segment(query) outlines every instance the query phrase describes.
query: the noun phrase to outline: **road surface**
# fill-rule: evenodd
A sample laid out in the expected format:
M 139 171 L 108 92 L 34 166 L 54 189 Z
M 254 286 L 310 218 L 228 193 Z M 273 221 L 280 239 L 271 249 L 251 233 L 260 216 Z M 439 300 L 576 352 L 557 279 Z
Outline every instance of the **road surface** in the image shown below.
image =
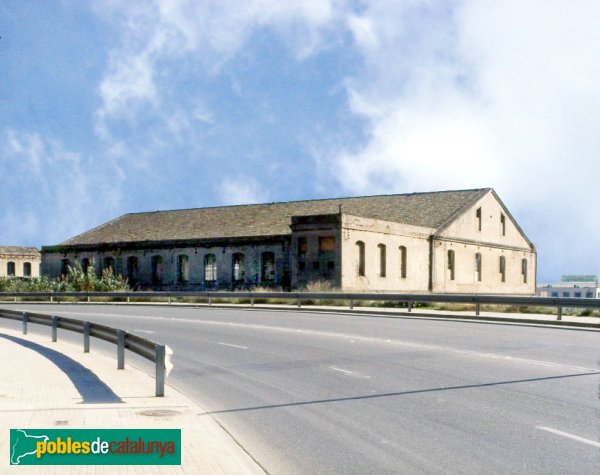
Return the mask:
M 87 305 L 21 305 L 5 305 L 104 323 L 168 344 L 175 350 L 174 369 L 168 381 L 207 409 L 207 417 L 215 417 L 269 473 L 600 473 L 600 437 L 599 386 L 600 332 L 411 318 L 382 318 L 337 314 L 237 309 Z

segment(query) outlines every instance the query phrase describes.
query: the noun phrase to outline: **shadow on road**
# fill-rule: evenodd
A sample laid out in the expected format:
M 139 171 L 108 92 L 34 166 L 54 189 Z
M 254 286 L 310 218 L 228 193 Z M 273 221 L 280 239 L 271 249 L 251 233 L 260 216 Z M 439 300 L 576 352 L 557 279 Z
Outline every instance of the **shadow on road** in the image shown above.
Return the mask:
M 335 398 L 307 401 L 303 401 L 260 406 L 226 409 L 201 413 L 198 415 L 204 415 L 241 412 L 248 411 L 289 407 L 319 404 L 371 399 L 419 394 L 434 392 L 490 387 L 522 383 L 543 381 L 587 376 L 596 375 L 600 375 L 600 371 L 595 371 L 591 372 L 571 374 L 537 378 L 503 381 L 465 385 L 445 387 L 423 389 L 356 396 Z

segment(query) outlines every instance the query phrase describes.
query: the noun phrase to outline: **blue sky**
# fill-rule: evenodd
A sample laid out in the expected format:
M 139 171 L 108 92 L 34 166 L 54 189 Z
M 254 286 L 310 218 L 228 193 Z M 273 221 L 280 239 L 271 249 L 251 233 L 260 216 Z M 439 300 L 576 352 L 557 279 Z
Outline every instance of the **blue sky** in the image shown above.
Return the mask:
M 553 281 L 564 273 L 600 273 L 598 202 L 600 131 L 600 31 L 595 23 L 600 7 L 593 1 L 545 2 L 542 10 L 538 1 L 435 1 L 255 0 L 53 1 L 4 0 L 0 5 L 0 164 L 1 174 L 0 244 L 38 246 L 55 244 L 126 212 L 357 195 L 494 187 L 539 250 L 538 281 Z

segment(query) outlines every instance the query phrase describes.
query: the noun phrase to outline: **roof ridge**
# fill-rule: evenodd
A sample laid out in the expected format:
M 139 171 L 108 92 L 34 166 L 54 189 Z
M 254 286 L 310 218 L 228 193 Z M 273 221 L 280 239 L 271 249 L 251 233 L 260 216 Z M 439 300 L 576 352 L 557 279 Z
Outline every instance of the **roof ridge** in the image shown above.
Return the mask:
M 493 188 L 485 187 L 487 188 L 460 189 L 458 190 L 444 190 L 425 192 L 393 193 L 388 194 L 366 195 L 349 196 L 332 198 L 319 198 L 303 200 L 278 201 L 262 203 L 252 203 L 228 205 L 207 206 L 149 211 L 143 211 L 126 213 L 104 224 L 107 224 L 120 218 L 129 215 L 134 215 L 160 213 L 183 211 L 189 211 L 205 209 L 231 208 L 238 207 L 261 206 L 269 206 L 281 204 L 303 203 L 314 202 L 344 200 L 354 199 L 375 198 L 391 197 L 402 196 L 411 196 L 433 194 L 471 192 L 487 192 Z M 88 232 L 103 226 L 101 225 L 88 231 Z

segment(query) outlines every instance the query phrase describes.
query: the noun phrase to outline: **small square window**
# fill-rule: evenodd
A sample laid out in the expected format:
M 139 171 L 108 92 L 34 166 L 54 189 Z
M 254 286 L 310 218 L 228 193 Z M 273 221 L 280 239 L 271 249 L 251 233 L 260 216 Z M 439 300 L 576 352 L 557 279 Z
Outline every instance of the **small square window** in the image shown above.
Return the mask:
M 320 265 L 319 261 L 314 261 L 313 264 L 313 268 L 314 270 L 318 270 L 320 269 Z
M 593 292 L 586 292 L 586 298 L 593 298 Z
M 562 295 L 564 297 L 570 297 L 570 292 L 563 292 Z
M 582 296 L 581 292 L 575 292 L 574 295 L 575 298 L 581 298 L 581 294 Z
M 306 267 L 306 263 L 303 261 L 302 261 L 298 263 L 298 267 L 299 271 L 305 271 Z
M 327 265 L 328 270 L 333 270 L 335 268 L 335 264 L 334 261 L 329 261 L 328 260 Z
M 558 292 L 552 292 L 551 296 L 553 297 L 557 297 L 559 296 Z

